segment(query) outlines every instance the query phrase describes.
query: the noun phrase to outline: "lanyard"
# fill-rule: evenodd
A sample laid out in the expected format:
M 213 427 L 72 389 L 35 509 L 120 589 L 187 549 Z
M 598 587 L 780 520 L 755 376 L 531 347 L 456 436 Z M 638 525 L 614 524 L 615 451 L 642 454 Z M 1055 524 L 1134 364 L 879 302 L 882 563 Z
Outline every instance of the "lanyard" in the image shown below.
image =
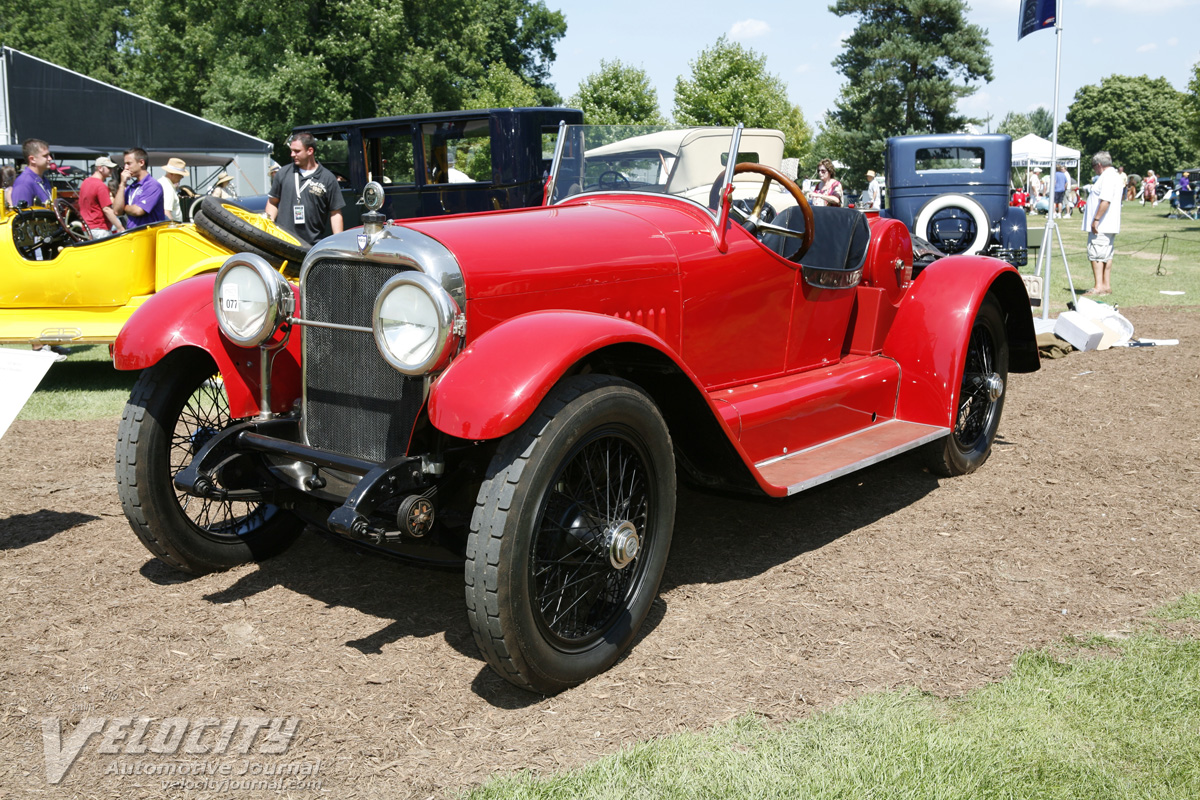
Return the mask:
M 309 186 L 313 181 L 315 177 L 315 171 L 301 186 L 300 179 L 300 171 L 299 167 L 296 167 L 293 174 L 295 183 L 296 193 L 296 201 L 297 203 L 301 202 L 301 192 Z

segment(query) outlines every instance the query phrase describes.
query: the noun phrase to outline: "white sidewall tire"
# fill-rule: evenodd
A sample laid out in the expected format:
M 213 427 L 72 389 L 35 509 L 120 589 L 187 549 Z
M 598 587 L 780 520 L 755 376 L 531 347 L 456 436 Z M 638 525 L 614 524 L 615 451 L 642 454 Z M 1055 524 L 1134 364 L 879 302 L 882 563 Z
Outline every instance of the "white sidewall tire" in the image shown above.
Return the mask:
M 976 237 L 963 254 L 975 254 L 983 252 L 986 248 L 990 237 L 990 223 L 986 212 L 978 202 L 969 196 L 958 194 L 945 194 L 932 199 L 923 206 L 917 216 L 913 229 L 915 235 L 933 243 L 929 228 L 935 214 L 943 210 L 956 207 L 961 208 L 969 214 L 974 222 L 977 230 Z

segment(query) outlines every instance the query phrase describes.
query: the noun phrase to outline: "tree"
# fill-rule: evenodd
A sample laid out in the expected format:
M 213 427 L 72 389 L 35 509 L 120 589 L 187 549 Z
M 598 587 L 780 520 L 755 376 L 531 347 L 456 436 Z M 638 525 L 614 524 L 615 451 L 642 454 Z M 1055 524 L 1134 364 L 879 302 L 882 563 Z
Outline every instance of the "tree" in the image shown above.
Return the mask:
M 1101 150 L 1109 150 L 1115 163 L 1125 167 L 1127 172 L 1143 174 L 1152 169 L 1161 174 L 1168 174 L 1196 159 L 1196 148 L 1189 142 L 1184 126 L 1186 95 L 1173 88 L 1166 78 L 1135 77 L 1112 75 L 1101 80 L 1100 85 L 1085 85 L 1078 90 L 1065 117 L 1078 137 L 1085 157 Z
M 790 105 L 787 116 L 779 127 L 785 135 L 785 148 L 783 154 L 785 158 L 797 158 L 802 161 L 811 155 L 813 143 L 813 135 L 811 127 L 807 123 L 800 107 L 796 105 Z
M 1039 106 L 1028 113 L 1028 118 L 1035 134 L 1044 139 L 1050 139 L 1053 133 L 1054 123 L 1053 114 L 1044 106 Z
M 520 93 L 523 102 L 554 103 L 560 99 L 548 81 L 555 46 L 567 28 L 562 12 L 548 10 L 543 0 L 456 0 L 434 7 L 369 0 L 241 0 L 233 5 L 212 0 L 129 0 L 107 5 L 99 0 L 49 0 L 32 6 L 9 3 L 0 19 L 0 35 L 6 43 L 93 77 L 275 142 L 278 156 L 285 156 L 282 142 L 294 124 L 411 112 L 458 109 L 483 97 L 519 92 L 515 80 L 534 90 Z M 504 73 L 493 73 L 492 65 L 502 66 Z
M 858 173 L 878 164 L 886 137 L 909 133 L 948 133 L 962 130 L 972 120 L 957 113 L 957 101 L 975 92 L 974 82 L 992 80 L 992 64 L 985 30 L 965 20 L 965 0 L 837 0 L 829 9 L 838 16 L 853 16 L 858 20 L 841 53 L 832 63 L 849 82 L 843 86 L 832 115 L 844 132 L 847 165 Z
M 676 81 L 674 114 L 676 122 L 682 125 L 734 125 L 740 122 L 749 127 L 782 128 L 791 113 L 786 86 L 780 78 L 766 71 L 766 57 L 721 36 L 713 46 L 704 50 L 690 63 L 692 70 L 690 79 L 680 76 Z
M 620 60 L 609 61 L 601 60 L 599 71 L 588 75 L 580 84 L 576 93 L 568 101 L 571 106 L 581 109 L 588 124 L 665 124 L 665 120 L 659 110 L 657 95 L 644 69 L 623 64 Z
M 1030 120 L 1028 115 L 1020 112 L 1008 112 L 997 127 L 996 132 L 1002 134 L 1007 134 L 1015 140 L 1034 132 L 1033 124 Z
M 47 3 L 6 2 L 0 17 L 0 43 L 102 81 L 120 84 L 124 76 L 124 57 L 121 47 L 127 41 L 129 31 L 127 3 L 114 3 L 103 0 L 53 0 Z
M 1200 61 L 1193 66 L 1193 74 L 1188 86 L 1188 94 L 1185 100 L 1185 122 L 1189 140 L 1194 150 L 1200 153 Z

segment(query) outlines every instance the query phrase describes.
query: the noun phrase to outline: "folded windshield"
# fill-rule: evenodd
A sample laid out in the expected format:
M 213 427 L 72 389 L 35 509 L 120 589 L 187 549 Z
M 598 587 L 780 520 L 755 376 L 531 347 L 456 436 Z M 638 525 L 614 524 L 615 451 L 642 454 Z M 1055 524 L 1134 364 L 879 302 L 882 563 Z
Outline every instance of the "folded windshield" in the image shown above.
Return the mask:
M 665 194 L 685 198 L 713 210 L 726 176 L 735 127 L 690 128 L 626 125 L 565 125 L 552 171 L 549 201 L 552 205 L 579 194 L 593 192 L 631 192 Z M 783 134 L 773 130 L 749 129 L 742 132 L 736 162 L 756 162 L 778 167 L 782 159 Z

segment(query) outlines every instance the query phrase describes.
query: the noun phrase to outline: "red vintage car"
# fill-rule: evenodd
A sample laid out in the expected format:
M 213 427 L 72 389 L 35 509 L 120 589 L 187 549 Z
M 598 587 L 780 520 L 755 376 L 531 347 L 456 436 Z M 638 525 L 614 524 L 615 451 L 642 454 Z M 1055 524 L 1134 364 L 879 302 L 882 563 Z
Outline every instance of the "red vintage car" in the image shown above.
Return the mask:
M 483 656 L 497 672 L 518 686 L 549 694 L 580 683 L 609 667 L 630 646 L 656 595 L 673 535 L 677 478 L 697 485 L 784 497 L 919 446 L 942 475 L 968 474 L 987 460 L 1000 421 L 1008 372 L 1039 368 L 1028 295 L 1015 268 L 984 256 L 946 257 L 912 277 L 912 244 L 903 223 L 841 208 L 809 208 L 800 189 L 775 168 L 783 148 L 779 133 L 729 128 L 658 132 L 562 126 L 543 207 L 394 222 L 369 212 L 362 227 L 319 242 L 305 258 L 298 288 L 251 254 L 231 257 L 220 273 L 175 284 L 149 299 L 122 330 L 114 349 L 117 368 L 142 370 L 120 425 L 117 471 L 122 504 L 135 532 L 154 555 L 179 570 L 200 574 L 267 557 L 288 547 L 305 523 L 402 556 L 464 562 L 468 618 Z M 364 192 L 368 208 L 382 203 L 381 186 Z

